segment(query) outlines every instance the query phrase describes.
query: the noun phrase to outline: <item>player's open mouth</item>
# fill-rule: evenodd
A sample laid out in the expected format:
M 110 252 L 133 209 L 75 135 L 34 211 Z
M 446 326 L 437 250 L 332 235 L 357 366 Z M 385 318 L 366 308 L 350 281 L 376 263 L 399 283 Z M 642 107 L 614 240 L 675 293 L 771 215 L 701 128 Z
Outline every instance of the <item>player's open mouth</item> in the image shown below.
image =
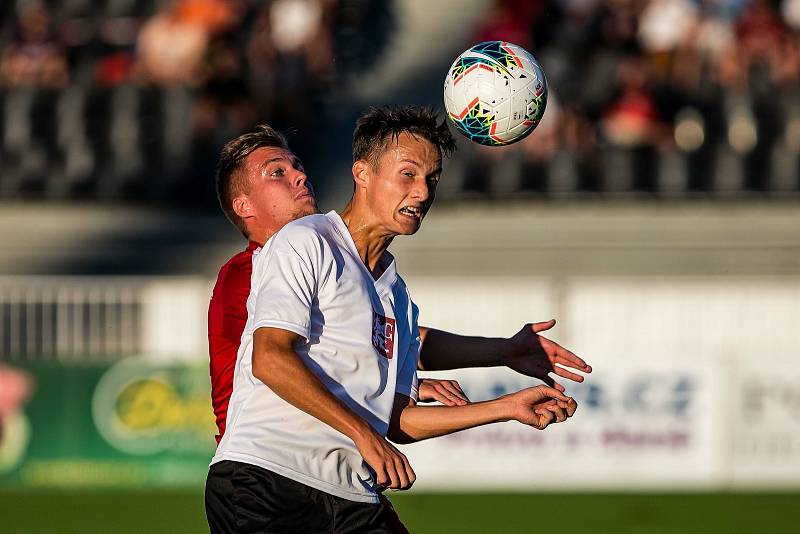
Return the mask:
M 421 208 L 417 207 L 409 206 L 405 206 L 398 211 L 403 215 L 412 218 L 417 221 L 421 220 L 422 212 Z

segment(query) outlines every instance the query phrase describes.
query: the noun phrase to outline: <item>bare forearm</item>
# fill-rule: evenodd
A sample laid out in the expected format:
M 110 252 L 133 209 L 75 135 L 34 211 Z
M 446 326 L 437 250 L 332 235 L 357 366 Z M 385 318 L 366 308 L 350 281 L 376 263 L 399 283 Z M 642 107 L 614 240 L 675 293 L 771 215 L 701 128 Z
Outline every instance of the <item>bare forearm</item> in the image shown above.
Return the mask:
M 444 435 L 471 428 L 491 423 L 506 421 L 511 418 L 512 408 L 509 402 L 500 397 L 499 399 L 460 406 L 421 406 L 417 405 L 405 407 L 400 414 L 398 423 L 391 429 L 390 439 L 399 443 L 409 443 Z
M 317 376 L 313 374 L 296 353 L 290 349 L 272 347 L 268 349 L 262 347 L 259 353 L 254 346 L 253 374 L 285 401 L 316 418 L 356 441 L 372 431 L 371 427 L 329 391 Z
M 422 344 L 419 361 L 419 369 L 433 371 L 475 367 L 489 367 L 501 365 L 501 357 L 505 353 L 508 340 L 504 338 L 490 338 L 471 336 L 464 336 L 434 329 L 420 327 Z

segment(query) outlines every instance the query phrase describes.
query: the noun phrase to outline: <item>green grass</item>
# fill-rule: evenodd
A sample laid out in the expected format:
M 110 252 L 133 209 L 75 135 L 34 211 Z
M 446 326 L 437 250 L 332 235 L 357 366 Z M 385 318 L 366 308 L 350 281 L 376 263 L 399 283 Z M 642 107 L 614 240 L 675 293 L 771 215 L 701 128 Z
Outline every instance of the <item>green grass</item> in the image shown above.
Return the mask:
M 525 533 L 571 534 L 576 533 L 696 533 L 700 534 L 733 533 L 779 534 L 800 532 L 800 493 L 737 493 L 617 494 L 595 493 L 515 494 L 420 494 L 391 495 L 400 516 L 414 534 Z M 172 534 L 207 532 L 201 492 L 46 491 L 26 492 L 0 490 L 0 532 L 7 534 L 135 533 Z
M 411 494 L 392 499 L 399 514 L 414 533 L 546 533 L 550 534 L 593 533 L 646 533 L 650 534 L 679 533 L 713 534 L 718 533 L 748 533 L 771 534 L 800 532 L 800 493 L 768 494 L 712 493 L 649 494 L 558 493 L 554 494 L 519 494 L 465 495 L 445 494 L 439 495 Z

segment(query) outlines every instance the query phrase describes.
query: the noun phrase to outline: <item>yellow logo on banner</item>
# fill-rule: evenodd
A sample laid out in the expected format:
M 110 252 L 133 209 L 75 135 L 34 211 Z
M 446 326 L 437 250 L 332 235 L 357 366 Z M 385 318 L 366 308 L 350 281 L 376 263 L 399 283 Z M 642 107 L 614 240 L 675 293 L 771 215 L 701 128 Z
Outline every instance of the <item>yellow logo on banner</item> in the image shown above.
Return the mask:
M 122 452 L 143 455 L 168 451 L 199 451 L 213 449 L 213 416 L 211 410 L 207 373 L 196 368 L 183 365 L 171 366 L 154 364 L 135 359 L 128 359 L 117 364 L 107 371 L 98 383 L 92 403 L 94 420 L 99 432 L 107 442 Z
M 19 465 L 25 455 L 30 437 L 30 424 L 25 414 L 20 411 L 16 411 L 3 417 L 0 417 L 0 474 L 11 471 Z

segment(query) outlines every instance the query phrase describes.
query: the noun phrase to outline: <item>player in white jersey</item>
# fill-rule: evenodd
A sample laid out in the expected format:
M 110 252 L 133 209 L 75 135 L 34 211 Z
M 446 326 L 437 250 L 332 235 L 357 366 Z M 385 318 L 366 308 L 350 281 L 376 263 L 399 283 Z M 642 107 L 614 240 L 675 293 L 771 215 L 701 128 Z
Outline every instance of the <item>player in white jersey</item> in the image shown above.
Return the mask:
M 359 120 L 354 143 L 354 196 L 340 217 L 335 212 L 307 217 L 286 226 L 255 259 L 247 322 L 238 358 L 226 432 L 214 458 L 210 478 L 218 465 L 227 484 L 237 531 L 358 532 L 393 532 L 376 501 L 379 487 L 408 488 L 416 478 L 406 458 L 384 438 L 405 442 L 428 438 L 487 423 L 512 419 L 540 428 L 574 413 L 574 402 L 555 389 L 541 386 L 482 403 L 455 407 L 422 407 L 415 405 L 416 360 L 420 342 L 415 310 L 387 248 L 394 236 L 415 234 L 432 201 L 441 170 L 441 156 L 454 148 L 448 130 L 427 111 L 408 109 L 375 110 Z

